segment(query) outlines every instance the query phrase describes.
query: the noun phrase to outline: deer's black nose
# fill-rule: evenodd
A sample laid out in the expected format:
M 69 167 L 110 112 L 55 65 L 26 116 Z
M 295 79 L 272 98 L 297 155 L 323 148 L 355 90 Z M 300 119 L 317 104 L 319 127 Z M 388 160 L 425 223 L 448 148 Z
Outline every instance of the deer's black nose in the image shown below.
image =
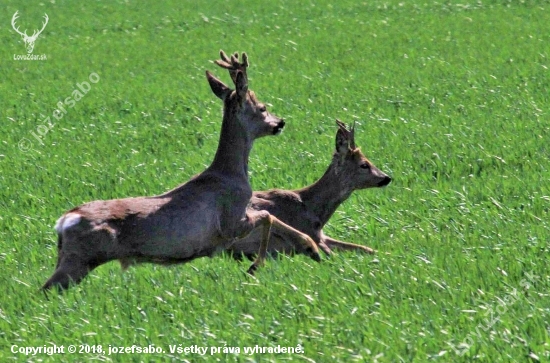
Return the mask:
M 382 181 L 378 183 L 378 187 L 383 187 L 388 185 L 392 180 L 392 178 L 388 176 L 385 176 L 383 180 Z
M 285 121 L 281 119 L 281 120 L 274 129 L 273 132 L 274 135 L 276 135 L 280 133 L 284 127 L 285 125 Z

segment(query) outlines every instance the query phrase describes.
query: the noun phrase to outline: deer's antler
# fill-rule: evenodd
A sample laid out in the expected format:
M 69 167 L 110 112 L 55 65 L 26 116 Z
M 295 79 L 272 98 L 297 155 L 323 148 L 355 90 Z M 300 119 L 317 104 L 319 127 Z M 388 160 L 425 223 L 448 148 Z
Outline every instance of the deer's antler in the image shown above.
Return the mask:
M 351 130 L 347 128 L 346 124 L 337 119 L 336 118 L 336 122 L 339 128 L 343 133 L 348 141 L 349 148 L 353 151 L 356 147 L 354 138 L 355 124 L 355 120 L 351 128 Z
M 32 36 L 28 36 L 26 32 L 26 30 L 23 32 L 19 31 L 19 27 L 16 26 L 16 21 L 18 18 L 18 11 L 16 11 L 12 18 L 11 22 L 12 26 L 15 31 L 26 39 L 28 39 L 32 40 L 37 38 L 42 32 L 45 28 L 48 23 L 49 19 L 48 15 L 46 13 L 44 16 L 45 22 L 44 22 L 42 27 L 39 31 L 35 30 Z
M 242 72 L 247 80 L 247 69 L 249 65 L 248 60 L 246 53 L 242 52 L 242 62 L 239 62 L 239 56 L 237 52 L 230 56 L 232 57 L 228 57 L 226 53 L 222 50 L 220 50 L 220 54 L 221 60 L 216 60 L 215 63 L 219 66 L 223 68 L 228 70 L 231 77 L 234 83 L 236 83 L 236 79 L 238 71 Z
M 37 36 L 40 35 L 45 28 L 48 23 L 49 19 L 48 15 L 46 14 L 44 15 L 45 23 L 44 21 L 42 29 L 38 31 L 34 31 L 32 37 L 33 38 L 39 37 Z
M 350 146 L 352 150 L 355 150 L 356 148 L 354 135 L 355 131 L 355 126 L 356 122 L 354 121 L 350 131 Z
M 16 11 L 13 16 L 12 19 L 11 23 L 13 28 L 16 32 L 22 36 L 27 37 L 26 30 L 23 34 L 20 30 L 19 32 L 19 27 L 18 26 L 17 28 L 15 23 L 18 17 L 18 11 Z

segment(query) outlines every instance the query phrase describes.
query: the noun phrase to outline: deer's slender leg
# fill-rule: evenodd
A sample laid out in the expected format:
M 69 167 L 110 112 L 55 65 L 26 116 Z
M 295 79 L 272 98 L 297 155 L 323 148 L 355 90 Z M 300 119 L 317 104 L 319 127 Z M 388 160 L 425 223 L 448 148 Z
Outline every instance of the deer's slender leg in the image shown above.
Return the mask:
M 284 235 L 285 234 L 292 237 L 292 242 L 295 246 L 295 250 L 298 251 L 302 250 L 309 256 L 316 261 L 319 262 L 321 261 L 317 246 L 313 240 L 306 234 L 288 225 L 273 216 L 271 231 L 280 234 Z
M 330 256 L 332 253 L 331 249 L 321 240 L 318 246 L 327 256 Z
M 357 251 L 364 252 L 370 254 L 374 254 L 375 250 L 365 246 L 360 245 L 347 242 L 340 241 L 327 236 L 324 236 L 323 242 L 330 248 L 345 251 Z
M 92 270 L 96 267 L 89 264 L 76 257 L 68 256 L 64 256 L 59 263 L 54 273 L 41 289 L 46 290 L 56 286 L 59 290 L 67 289 L 71 283 L 77 284 Z
M 248 233 L 257 228 L 262 228 L 262 235 L 260 241 L 260 246 L 257 258 L 253 263 L 248 270 L 248 273 L 253 274 L 259 267 L 263 265 L 267 254 L 267 249 L 270 237 L 273 232 L 286 236 L 297 248 L 295 249 L 304 251 L 313 259 L 319 262 L 321 261 L 317 246 L 313 240 L 307 235 L 282 222 L 278 219 L 266 211 L 261 211 L 254 213 L 248 213 L 247 218 L 248 224 L 252 227 Z
M 247 272 L 253 275 L 257 268 L 263 266 L 267 253 L 267 249 L 271 232 L 271 228 L 273 224 L 274 217 L 269 214 L 265 215 L 267 216 L 262 216 L 260 221 L 263 226 L 262 229 L 262 236 L 260 242 L 260 246 L 257 258 L 250 267 Z

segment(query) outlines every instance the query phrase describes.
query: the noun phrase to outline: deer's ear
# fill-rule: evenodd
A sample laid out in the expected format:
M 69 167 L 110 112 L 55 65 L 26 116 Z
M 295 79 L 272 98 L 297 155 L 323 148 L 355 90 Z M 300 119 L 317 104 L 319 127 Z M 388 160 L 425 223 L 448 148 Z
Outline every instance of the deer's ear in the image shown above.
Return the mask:
M 222 100 L 224 100 L 231 91 L 231 89 L 224 84 L 224 83 L 215 77 L 208 71 L 206 71 L 206 76 L 212 91 L 216 96 Z
M 336 138 L 336 152 L 343 155 L 347 153 L 350 149 L 349 145 L 350 145 L 348 137 L 348 134 L 344 131 L 340 129 L 337 131 Z
M 351 143 L 354 141 L 352 140 L 353 136 L 350 132 L 346 127 L 344 123 L 338 120 L 335 120 L 338 126 L 338 130 L 336 136 L 336 151 L 340 154 L 346 154 L 350 149 Z
M 242 103 L 246 98 L 246 95 L 248 91 L 248 84 L 247 80 L 245 76 L 242 71 L 237 71 L 235 84 L 236 86 L 236 91 L 238 96 Z

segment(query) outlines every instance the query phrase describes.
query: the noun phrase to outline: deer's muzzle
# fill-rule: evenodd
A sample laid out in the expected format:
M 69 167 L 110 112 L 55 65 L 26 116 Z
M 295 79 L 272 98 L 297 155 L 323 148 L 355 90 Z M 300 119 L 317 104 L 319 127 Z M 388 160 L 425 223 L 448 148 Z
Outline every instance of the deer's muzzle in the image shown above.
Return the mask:
M 388 185 L 392 180 L 392 178 L 388 176 L 385 176 L 383 180 L 379 182 L 377 186 L 379 187 L 383 187 Z
M 283 120 L 281 120 L 273 130 L 273 135 L 277 135 L 281 133 L 285 125 L 285 121 Z

